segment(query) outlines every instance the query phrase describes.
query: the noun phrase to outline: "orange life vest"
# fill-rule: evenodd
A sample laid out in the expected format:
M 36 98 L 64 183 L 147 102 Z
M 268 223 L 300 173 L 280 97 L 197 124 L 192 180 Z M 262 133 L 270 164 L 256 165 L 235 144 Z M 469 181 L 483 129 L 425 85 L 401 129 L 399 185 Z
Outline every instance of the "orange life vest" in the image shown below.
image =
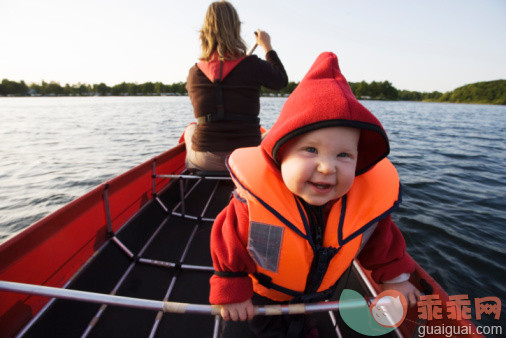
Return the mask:
M 308 218 L 299 198 L 289 191 L 282 179 L 280 171 L 260 147 L 238 149 L 233 152 L 228 163 L 239 196 L 247 200 L 250 220 L 247 250 L 257 264 L 257 274 L 251 275 L 255 292 L 276 301 L 286 301 L 309 293 L 322 294 L 333 289 L 342 275 L 350 265 L 360 249 L 363 232 L 391 213 L 400 204 L 400 184 L 396 170 L 388 159 L 384 159 L 369 171 L 355 178 L 354 184 L 348 193 L 333 204 L 326 222 L 321 244 L 317 244 L 312 238 Z M 313 290 L 307 290 L 307 282 L 317 273 L 321 274 Z

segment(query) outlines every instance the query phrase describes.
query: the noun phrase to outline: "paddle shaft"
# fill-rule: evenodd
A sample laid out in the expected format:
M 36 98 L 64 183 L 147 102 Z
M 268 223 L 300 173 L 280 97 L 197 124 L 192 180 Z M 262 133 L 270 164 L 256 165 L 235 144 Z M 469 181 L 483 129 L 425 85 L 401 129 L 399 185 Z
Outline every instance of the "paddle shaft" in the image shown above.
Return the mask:
M 247 54 L 248 56 L 252 54 L 254 52 L 258 45 L 256 42 Z
M 220 313 L 221 307 L 217 305 L 208 305 L 161 301 L 152 300 L 128 297 L 75 290 L 12 282 L 0 281 L 0 291 L 5 291 L 56 298 L 88 302 L 111 305 L 173 313 L 186 313 L 216 315 Z M 364 300 L 354 301 L 339 302 L 337 301 L 308 304 L 268 305 L 265 306 L 255 307 L 255 315 L 263 315 L 300 314 L 327 311 L 333 311 L 346 308 L 355 308 L 363 306 Z
M 259 44 L 255 42 L 255 43 L 247 54 L 248 56 L 252 54 L 254 52 L 258 45 Z M 258 36 L 258 33 L 256 32 L 253 33 L 255 34 L 253 35 Z

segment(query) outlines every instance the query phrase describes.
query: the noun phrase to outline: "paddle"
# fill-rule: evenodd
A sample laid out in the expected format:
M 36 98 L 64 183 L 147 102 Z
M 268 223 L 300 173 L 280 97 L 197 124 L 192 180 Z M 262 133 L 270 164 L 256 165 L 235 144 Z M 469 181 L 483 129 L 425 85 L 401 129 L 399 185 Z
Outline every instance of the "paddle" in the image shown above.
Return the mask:
M 217 305 L 211 305 L 195 304 L 152 300 L 97 293 L 67 289 L 12 282 L 0 281 L 0 291 L 14 292 L 56 298 L 119 306 L 142 309 L 160 311 L 171 313 L 185 313 L 215 315 L 220 313 L 221 307 Z M 255 307 L 255 315 L 268 315 L 299 314 L 357 308 L 363 305 L 363 301 L 337 301 L 306 304 L 270 305 Z
M 248 56 L 252 54 L 254 52 L 258 45 L 259 44 L 255 42 L 255 43 L 247 54 Z M 258 36 L 258 34 L 256 31 L 254 32 L 255 36 Z

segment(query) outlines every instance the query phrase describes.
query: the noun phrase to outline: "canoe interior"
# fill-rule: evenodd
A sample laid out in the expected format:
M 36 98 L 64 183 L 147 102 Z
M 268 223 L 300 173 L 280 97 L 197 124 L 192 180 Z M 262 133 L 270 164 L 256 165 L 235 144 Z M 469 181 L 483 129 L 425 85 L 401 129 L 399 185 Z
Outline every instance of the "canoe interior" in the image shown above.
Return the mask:
M 67 288 L 108 294 L 117 288 L 116 295 L 157 300 L 163 300 L 170 288 L 169 301 L 203 304 L 208 304 L 210 272 L 156 266 L 133 260 L 113 241 L 109 241 L 72 283 Z M 152 200 L 115 235 L 133 254 L 143 251 L 141 257 L 160 261 L 211 267 L 212 263 L 209 251 L 209 236 L 213 222 L 205 220 L 200 221 L 173 215 L 166 212 L 156 200 Z M 56 299 L 24 333 L 24 337 L 76 337 L 85 334 L 91 337 L 146 337 L 153 333 L 157 311 L 112 306 L 102 307 L 103 312 L 92 328 L 90 325 L 102 306 L 98 304 Z M 204 181 L 187 180 L 184 188 L 187 193 L 195 184 L 196 186 L 185 199 L 185 214 L 213 218 L 228 202 L 233 186 L 230 181 Z M 167 313 L 162 316 L 153 337 L 212 337 L 215 327 L 215 320 L 214 316 L 189 314 L 185 315 Z M 180 200 L 180 186 L 176 182 L 159 195 L 160 201 L 171 211 L 175 208 Z M 322 337 L 337 337 L 336 333 L 328 313 L 314 315 Z M 346 287 L 366 293 L 354 272 L 349 274 Z M 252 336 L 244 325 L 238 324 L 233 328 L 243 337 Z M 346 325 L 340 325 L 343 336 L 348 337 L 354 334 Z M 216 190 L 205 211 L 207 200 L 213 190 Z M 156 231 L 156 236 L 145 246 Z M 175 211 L 181 211 L 180 205 Z M 339 314 L 335 314 L 340 323 Z

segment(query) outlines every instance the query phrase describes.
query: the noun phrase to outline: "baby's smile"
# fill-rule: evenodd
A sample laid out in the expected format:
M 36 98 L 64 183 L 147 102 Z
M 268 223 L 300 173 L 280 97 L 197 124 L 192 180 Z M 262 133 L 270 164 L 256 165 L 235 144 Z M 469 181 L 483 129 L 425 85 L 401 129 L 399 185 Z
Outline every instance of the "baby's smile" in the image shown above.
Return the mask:
M 315 187 L 320 190 L 325 191 L 331 189 L 333 186 L 333 184 L 322 183 L 318 182 L 309 182 L 309 184 L 313 185 Z

